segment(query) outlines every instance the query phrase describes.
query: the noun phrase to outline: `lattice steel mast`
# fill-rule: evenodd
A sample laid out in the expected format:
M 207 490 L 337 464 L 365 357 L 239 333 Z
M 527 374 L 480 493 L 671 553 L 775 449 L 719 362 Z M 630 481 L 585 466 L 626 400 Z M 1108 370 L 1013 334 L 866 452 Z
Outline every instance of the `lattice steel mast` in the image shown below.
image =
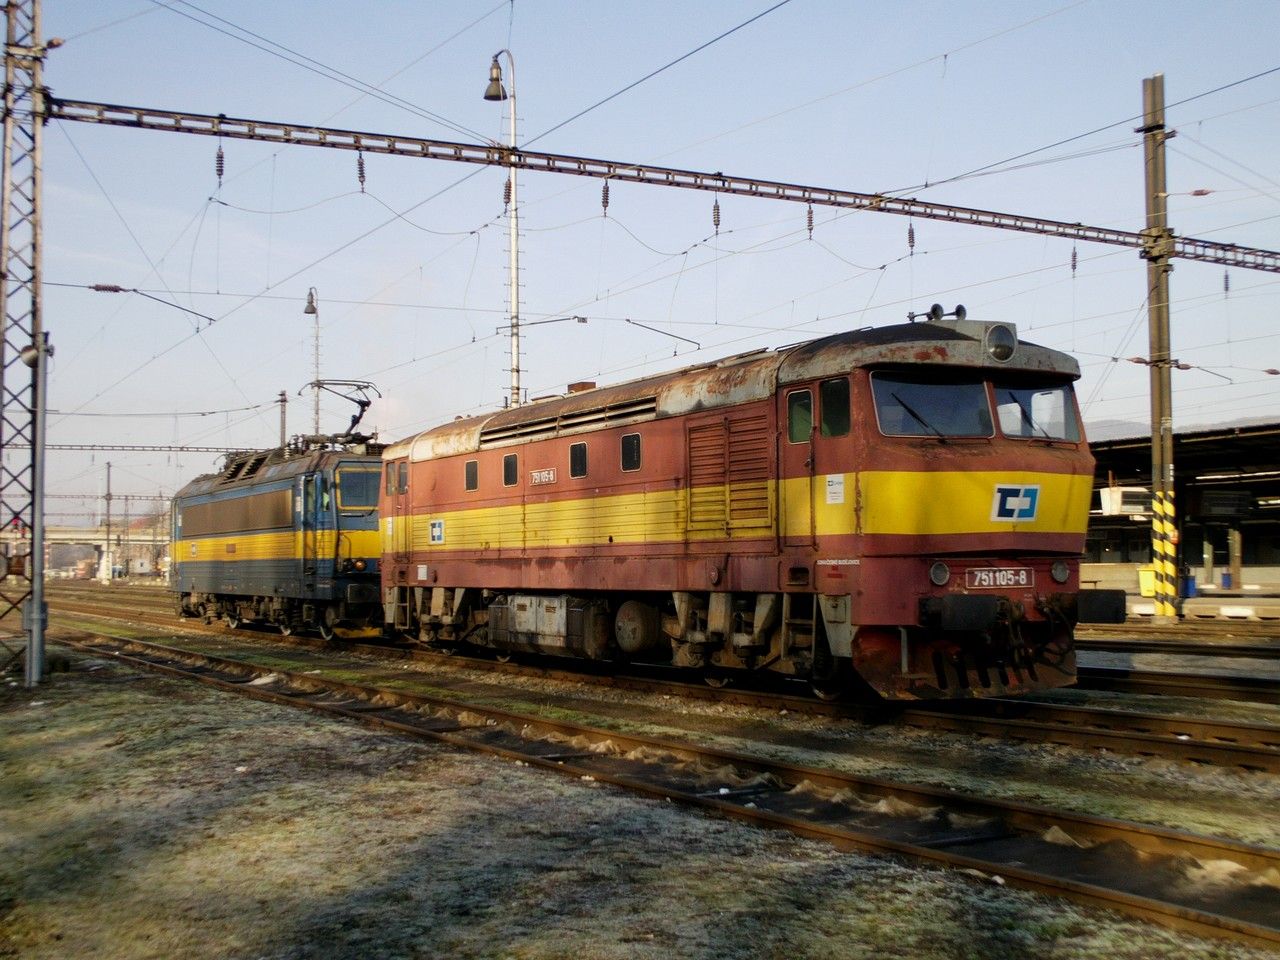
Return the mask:
M 39 0 L 14 0 L 5 5 L 6 31 L 2 185 L 0 191 L 3 219 L 0 229 L 0 442 L 0 520 L 6 528 L 30 531 L 30 539 L 11 556 L 5 558 L 0 575 L 0 620 L 22 610 L 27 638 L 26 686 L 32 686 L 43 677 L 43 507 L 44 457 L 40 448 L 44 381 L 49 350 L 41 319 L 41 153 L 44 98 L 41 72 L 47 47 L 41 42 Z

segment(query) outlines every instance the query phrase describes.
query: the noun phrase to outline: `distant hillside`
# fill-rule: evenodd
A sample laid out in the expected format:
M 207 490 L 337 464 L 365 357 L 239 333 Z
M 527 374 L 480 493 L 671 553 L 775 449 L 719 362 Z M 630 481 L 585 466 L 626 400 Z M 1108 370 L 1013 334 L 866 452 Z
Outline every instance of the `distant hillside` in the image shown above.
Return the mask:
M 1150 425 L 1139 421 L 1109 420 L 1086 421 L 1085 428 L 1089 441 L 1097 442 L 1115 439 L 1145 437 L 1150 435 Z M 1175 409 L 1175 433 L 1179 434 L 1211 430 L 1220 430 L 1275 422 L 1275 417 L 1250 417 L 1215 423 L 1177 423 Z

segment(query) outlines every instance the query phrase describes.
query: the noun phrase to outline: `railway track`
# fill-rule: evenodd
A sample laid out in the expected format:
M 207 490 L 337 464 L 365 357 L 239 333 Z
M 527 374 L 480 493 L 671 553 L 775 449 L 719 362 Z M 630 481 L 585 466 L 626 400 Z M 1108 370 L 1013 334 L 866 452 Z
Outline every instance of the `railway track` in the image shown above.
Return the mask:
M 1214 640 L 1202 642 L 1186 639 L 1085 638 L 1077 641 L 1077 649 L 1081 651 L 1102 652 L 1114 652 L 1130 654 L 1154 654 L 1271 660 L 1280 659 L 1280 642 L 1261 639 L 1257 642 L 1226 642 Z
M 495 663 L 490 659 L 453 657 L 429 651 L 347 642 L 338 645 L 304 636 L 272 637 L 270 642 L 314 649 L 328 649 L 377 658 L 397 658 L 456 665 L 460 663 L 494 672 L 532 675 L 578 683 L 589 683 L 648 693 L 729 702 L 764 710 L 826 715 L 861 722 L 895 722 L 968 736 L 998 736 L 1030 743 L 1050 744 L 1280 774 L 1280 726 L 1194 719 L 1154 713 L 1079 707 L 1022 700 L 996 699 L 925 705 L 871 707 L 818 701 L 811 698 L 767 690 L 710 690 L 699 682 L 690 682 L 661 673 L 654 676 L 620 675 L 592 670 L 590 664 L 575 664 L 573 669 L 538 663 Z M 128 620 L 172 630 L 173 614 L 130 612 Z M 225 627 L 205 627 L 190 620 L 183 622 L 183 630 L 226 637 Z M 99 617 L 94 607 L 60 601 L 59 608 Z
M 686 743 L 506 711 L 471 701 L 347 682 L 135 640 L 90 636 L 73 641 L 78 648 L 139 668 L 201 682 L 256 698 L 340 716 L 462 749 L 478 751 L 572 777 L 611 784 L 642 795 L 670 800 L 764 827 L 783 829 L 846 849 L 896 855 L 927 863 L 972 871 L 1016 885 L 1119 911 L 1185 931 L 1272 947 L 1280 945 L 1280 887 L 1266 878 L 1280 874 L 1280 851 L 1148 826 L 785 763 Z M 1210 888 L 1190 881 L 1202 863 L 1231 864 L 1229 883 Z
M 1112 692 L 1120 694 L 1170 696 L 1202 700 L 1241 700 L 1249 703 L 1280 704 L 1280 682 L 1262 677 L 1219 677 L 1124 667 L 1084 666 L 1077 670 L 1079 689 Z M 123 600 L 133 612 L 144 608 L 161 616 L 173 616 L 173 600 L 169 593 L 149 588 L 116 589 L 55 583 L 52 587 L 50 603 L 55 607 L 68 602 L 121 604 Z M 1164 627 L 1139 623 L 1130 623 L 1119 628 L 1127 635 L 1119 643 L 1129 644 L 1129 653 L 1151 653 L 1156 651 L 1144 645 L 1143 637 L 1181 637 L 1176 653 L 1187 655 L 1219 655 L 1217 643 L 1199 644 L 1189 641 L 1184 626 Z M 1082 627 L 1082 650 L 1122 652 L 1117 646 L 1107 646 L 1108 637 L 1094 636 L 1099 630 Z M 1276 627 L 1268 627 L 1264 632 L 1261 625 L 1230 625 L 1230 635 L 1237 636 L 1238 627 L 1251 628 L 1256 636 L 1277 636 Z M 1225 635 L 1226 625 L 1208 625 L 1208 635 Z
M 1274 679 L 1259 677 L 1232 677 L 1208 676 L 1158 671 L 1146 671 L 1120 667 L 1087 666 L 1077 668 L 1077 684 L 1079 688 L 1118 693 L 1206 699 L 1232 700 L 1264 704 L 1280 704 L 1280 682 Z

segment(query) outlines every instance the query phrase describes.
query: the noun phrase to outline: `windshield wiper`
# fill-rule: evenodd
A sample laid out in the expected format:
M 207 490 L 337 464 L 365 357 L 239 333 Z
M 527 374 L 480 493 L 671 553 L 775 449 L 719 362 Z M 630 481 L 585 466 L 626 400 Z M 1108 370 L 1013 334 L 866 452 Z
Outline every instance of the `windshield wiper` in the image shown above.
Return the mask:
M 891 397 L 914 419 L 921 425 L 941 439 L 945 439 L 944 435 L 934 426 L 923 417 L 901 398 L 896 392 L 891 392 Z
M 1029 410 L 1017 396 L 1011 391 L 1006 391 L 1008 398 L 1018 406 L 1024 423 L 1034 431 L 1038 431 L 1042 438 L 1052 440 L 1053 438 L 1047 431 L 1036 422 Z

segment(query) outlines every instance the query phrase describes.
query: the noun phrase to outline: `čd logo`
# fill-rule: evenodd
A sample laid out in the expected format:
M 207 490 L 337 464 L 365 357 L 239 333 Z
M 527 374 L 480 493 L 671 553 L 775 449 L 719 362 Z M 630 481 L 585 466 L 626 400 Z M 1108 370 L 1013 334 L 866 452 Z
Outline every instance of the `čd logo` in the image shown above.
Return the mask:
M 1028 486 L 996 484 L 992 504 L 991 521 L 1013 521 L 1034 520 L 1036 516 L 1039 490 L 1039 485 Z

